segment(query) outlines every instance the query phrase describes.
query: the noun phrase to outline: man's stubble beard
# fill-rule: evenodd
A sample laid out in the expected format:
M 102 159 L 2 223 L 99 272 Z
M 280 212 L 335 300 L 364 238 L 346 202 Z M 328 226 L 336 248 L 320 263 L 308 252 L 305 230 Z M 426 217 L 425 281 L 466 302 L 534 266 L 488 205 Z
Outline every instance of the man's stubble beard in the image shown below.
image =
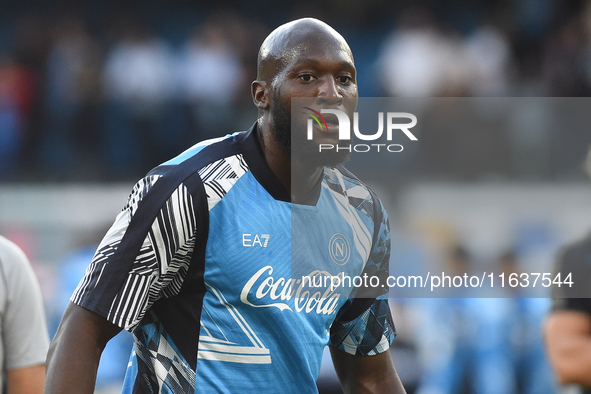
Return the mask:
M 292 129 L 291 112 L 280 104 L 274 91 L 271 96 L 272 101 L 271 122 L 274 131 L 273 134 L 275 139 L 279 144 L 285 153 L 289 154 L 293 162 L 295 160 L 302 164 L 312 167 L 317 167 L 330 166 L 334 167 L 344 163 L 348 160 L 350 153 L 348 150 L 341 150 L 331 149 L 320 152 L 318 144 L 313 141 L 306 138 L 306 129 L 305 125 L 301 125 L 296 132 L 292 133 Z

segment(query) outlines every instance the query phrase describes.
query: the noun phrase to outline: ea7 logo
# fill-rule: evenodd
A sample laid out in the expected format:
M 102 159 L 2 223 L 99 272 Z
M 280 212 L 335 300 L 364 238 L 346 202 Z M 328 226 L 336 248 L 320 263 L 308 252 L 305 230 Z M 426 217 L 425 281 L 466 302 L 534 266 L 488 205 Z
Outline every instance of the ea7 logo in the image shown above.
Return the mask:
M 245 247 L 254 247 L 256 246 L 266 248 L 268 244 L 270 236 L 269 234 L 246 234 L 246 233 L 242 235 L 242 245 Z

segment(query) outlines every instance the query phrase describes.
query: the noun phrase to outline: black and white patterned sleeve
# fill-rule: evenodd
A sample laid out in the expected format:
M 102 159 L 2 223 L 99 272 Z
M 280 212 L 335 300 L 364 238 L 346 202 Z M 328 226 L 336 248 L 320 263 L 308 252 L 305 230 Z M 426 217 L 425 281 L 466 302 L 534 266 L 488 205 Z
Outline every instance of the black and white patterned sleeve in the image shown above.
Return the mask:
M 197 215 L 193 197 L 183 182 L 173 186 L 160 175 L 151 175 L 144 178 L 135 185 L 124 208 L 120 213 L 100 244 L 88 269 L 71 298 L 72 302 L 98 314 L 119 327 L 131 331 L 139 324 L 146 312 L 156 300 L 162 297 L 171 297 L 179 292 L 188 269 L 195 242 L 197 223 Z

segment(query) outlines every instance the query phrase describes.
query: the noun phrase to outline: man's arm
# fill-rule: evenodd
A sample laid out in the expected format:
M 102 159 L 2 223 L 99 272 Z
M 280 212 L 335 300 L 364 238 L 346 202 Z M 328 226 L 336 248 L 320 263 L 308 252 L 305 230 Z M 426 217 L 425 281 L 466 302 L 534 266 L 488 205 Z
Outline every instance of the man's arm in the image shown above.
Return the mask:
M 401 394 L 406 393 L 393 364 L 389 350 L 377 355 L 369 356 L 354 356 L 334 347 L 330 347 L 331 355 L 336 372 L 343 388 L 344 394 L 363 393 L 384 393 Z
M 50 346 L 47 361 L 47 378 L 45 386 L 45 393 L 71 393 L 74 388 L 77 393 L 94 393 L 97 371 L 101 354 L 108 340 L 118 333 L 121 329 L 100 316 L 77 305 L 70 303 L 67 307 L 57 332 Z
M 0 288 L 4 295 L 6 302 L 2 312 L 2 330 L 0 339 L 4 345 L 3 351 L 7 391 L 8 394 L 39 394 L 43 392 L 43 385 L 45 378 L 45 362 L 49 341 L 41 292 L 35 274 L 27 257 L 19 247 L 4 237 L 0 237 Z
M 570 384 L 575 383 L 584 386 L 591 387 L 591 316 L 582 312 L 565 310 L 563 311 L 555 311 L 550 314 L 546 322 L 544 329 L 546 348 L 551 362 L 560 382 L 564 384 Z
M 43 392 L 45 376 L 45 367 L 44 363 L 39 365 L 26 367 L 6 370 L 6 374 L 7 394 L 25 394 L 41 393 Z

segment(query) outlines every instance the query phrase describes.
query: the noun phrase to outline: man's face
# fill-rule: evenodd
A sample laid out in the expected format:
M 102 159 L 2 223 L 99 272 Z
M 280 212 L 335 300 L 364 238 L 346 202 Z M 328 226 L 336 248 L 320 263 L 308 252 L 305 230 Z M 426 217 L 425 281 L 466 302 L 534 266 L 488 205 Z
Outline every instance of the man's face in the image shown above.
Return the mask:
M 339 145 L 337 116 L 330 114 L 324 114 L 328 128 L 323 130 L 314 122 L 312 141 L 307 139 L 306 127 L 309 117 L 304 110 L 291 112 L 291 97 L 311 97 L 310 108 L 319 112 L 324 108 L 337 109 L 347 113 L 350 117 L 355 109 L 358 93 L 356 79 L 356 71 L 350 51 L 341 45 L 333 43 L 327 44 L 314 42 L 298 48 L 297 53 L 291 55 L 291 59 L 276 76 L 272 83 L 271 104 L 271 120 L 274 127 L 276 139 L 286 151 L 292 155 L 292 159 L 311 166 L 337 165 L 347 160 L 349 152 L 345 150 L 326 150 L 319 152 L 319 144 Z

